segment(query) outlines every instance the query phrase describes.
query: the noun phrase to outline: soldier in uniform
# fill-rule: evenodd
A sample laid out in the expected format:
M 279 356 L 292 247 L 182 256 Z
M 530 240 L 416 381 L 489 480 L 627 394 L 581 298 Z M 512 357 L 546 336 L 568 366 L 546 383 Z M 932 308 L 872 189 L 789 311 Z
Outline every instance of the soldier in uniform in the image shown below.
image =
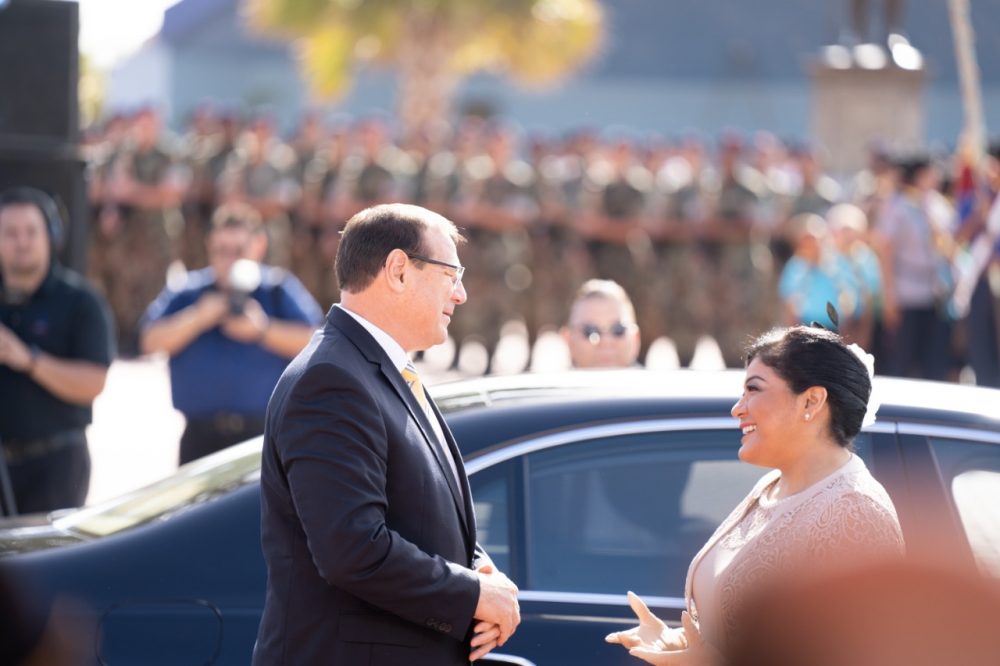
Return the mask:
M 180 257 L 185 267 L 190 270 L 206 266 L 207 260 L 204 249 L 204 239 L 212 209 L 214 189 L 208 170 L 208 161 L 216 147 L 219 137 L 218 121 L 212 109 L 206 104 L 195 109 L 191 116 L 188 129 L 181 141 L 180 156 L 186 165 L 190 176 L 190 185 L 185 194 L 182 209 L 185 223 L 180 245 Z
M 252 121 L 249 128 L 240 138 L 237 150 L 230 156 L 220 177 L 220 188 L 224 202 L 231 203 L 236 202 L 248 204 L 260 214 L 265 223 L 268 239 L 268 263 L 287 269 L 291 267 L 291 224 L 289 213 L 300 197 L 300 188 L 293 176 L 294 152 L 276 136 L 273 123 L 267 116 L 259 116 Z
M 358 212 L 366 208 L 383 203 L 399 202 L 408 203 L 412 197 L 412 180 L 417 168 L 407 155 L 390 141 L 389 131 L 385 123 L 375 117 L 360 121 L 354 132 L 355 141 L 350 152 L 341 165 L 333 203 L 333 214 L 345 222 Z
M 334 126 L 311 160 L 305 167 L 302 178 L 302 197 L 297 210 L 301 225 L 297 228 L 293 247 L 295 272 L 319 303 L 325 308 L 337 301 L 339 294 L 334 273 L 334 261 L 339 243 L 339 234 L 344 223 L 334 209 L 335 194 L 343 161 L 347 154 L 350 137 L 349 128 L 342 125 Z
M 534 172 L 529 164 L 515 156 L 514 136 L 508 128 L 496 127 L 486 137 L 486 152 L 467 161 L 466 167 L 470 181 L 460 208 L 460 218 L 468 225 L 470 246 L 474 247 L 476 270 L 472 272 L 466 289 L 476 297 L 468 302 L 478 304 L 470 308 L 462 308 L 466 319 L 476 323 L 477 335 L 485 346 L 488 356 L 485 374 L 491 372 L 493 357 L 500 339 L 501 328 L 510 319 L 523 316 L 530 306 L 530 289 L 532 283 L 529 226 L 537 217 L 538 206 L 533 196 Z
M 655 267 L 656 260 L 648 230 L 648 200 L 652 187 L 652 176 L 646 168 L 639 163 L 630 141 L 623 138 L 615 141 L 606 156 L 591 163 L 588 168 L 580 230 L 589 243 L 594 269 L 598 278 L 614 280 L 633 296 L 640 327 L 646 330 L 656 330 L 660 306 L 649 292 L 650 277 Z M 650 342 L 646 338 L 640 351 L 640 360 L 644 360 Z
M 655 185 L 662 207 L 655 210 L 655 222 L 650 229 L 656 251 L 657 265 L 653 278 L 657 285 L 658 299 L 664 330 L 674 342 L 680 365 L 688 366 L 693 358 L 698 339 L 708 330 L 712 298 L 705 289 L 710 276 L 702 246 L 708 202 L 712 187 L 714 173 L 707 166 L 704 145 L 700 137 L 690 135 L 683 138 L 674 154 L 664 161 L 655 175 Z
M 545 172 L 545 182 L 550 183 L 546 190 L 547 195 L 541 204 L 544 218 L 548 223 L 552 258 L 546 263 L 546 280 L 550 287 L 545 309 L 555 321 L 565 322 L 570 314 L 570 305 L 578 287 L 593 271 L 588 245 L 579 229 L 584 202 L 583 196 L 586 173 L 595 150 L 594 135 L 586 129 L 575 132 L 566 138 L 559 153 L 549 156 L 541 167 Z
M 764 185 L 759 173 L 746 169 L 743 163 L 743 140 L 737 134 L 727 134 L 722 137 L 720 148 L 720 181 L 718 193 L 710 212 L 708 253 L 713 299 L 711 332 L 718 344 L 727 367 L 739 367 L 742 363 L 742 352 L 748 335 L 757 333 L 775 323 L 773 276 L 759 272 L 754 263 L 752 244 L 754 229 L 771 226 L 763 217 L 761 207 Z
M 178 245 L 184 223 L 180 208 L 189 179 L 186 169 L 175 159 L 174 152 L 161 135 L 161 121 L 156 111 L 147 108 L 139 111 L 133 119 L 128 141 L 114 158 L 104 185 L 104 202 L 100 215 L 99 226 L 105 248 L 105 258 L 100 281 L 110 303 L 119 335 L 121 355 L 138 353 L 138 323 L 146 307 L 165 285 L 167 269 L 178 256 Z

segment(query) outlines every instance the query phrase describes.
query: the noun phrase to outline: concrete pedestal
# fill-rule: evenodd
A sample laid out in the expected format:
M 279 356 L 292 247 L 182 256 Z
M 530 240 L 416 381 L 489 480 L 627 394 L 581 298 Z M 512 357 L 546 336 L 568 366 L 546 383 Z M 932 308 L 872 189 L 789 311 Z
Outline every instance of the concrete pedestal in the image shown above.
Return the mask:
M 827 168 L 836 173 L 848 173 L 863 168 L 867 162 L 867 145 L 874 140 L 880 140 L 897 150 L 915 149 L 924 145 L 924 125 L 925 121 L 924 92 L 927 75 L 926 70 L 908 70 L 890 65 L 879 69 L 867 69 L 858 67 L 836 68 L 818 60 L 811 65 L 812 87 L 811 124 L 814 138 L 828 151 Z

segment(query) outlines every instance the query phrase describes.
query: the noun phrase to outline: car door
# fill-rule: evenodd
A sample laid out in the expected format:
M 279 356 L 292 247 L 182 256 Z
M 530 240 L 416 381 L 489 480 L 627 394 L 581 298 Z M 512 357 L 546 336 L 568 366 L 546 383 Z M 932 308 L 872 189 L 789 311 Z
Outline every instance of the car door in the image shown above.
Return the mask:
M 535 664 L 635 664 L 624 648 L 604 643 L 605 634 L 635 625 L 624 594 L 628 589 L 640 594 L 661 618 L 676 624 L 684 607 L 683 590 L 688 563 L 716 528 L 766 470 L 738 462 L 739 435 L 730 417 L 629 422 L 581 428 L 502 447 L 469 462 L 481 544 L 520 587 L 522 624 L 512 640 L 499 652 L 525 658 Z
M 905 456 L 910 506 L 908 512 L 915 518 L 903 524 L 909 551 L 924 559 L 943 560 L 973 566 L 982 574 L 1000 577 L 1000 432 L 983 429 L 948 427 L 925 424 L 899 424 L 900 449 Z

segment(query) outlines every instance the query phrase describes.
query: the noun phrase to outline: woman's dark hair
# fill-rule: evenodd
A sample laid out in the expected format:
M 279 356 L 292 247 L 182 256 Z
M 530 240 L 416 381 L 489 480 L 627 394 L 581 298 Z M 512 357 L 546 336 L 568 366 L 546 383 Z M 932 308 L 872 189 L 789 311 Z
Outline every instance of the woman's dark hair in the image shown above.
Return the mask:
M 426 254 L 423 247 L 424 232 L 428 227 L 440 225 L 458 245 L 462 239 L 454 225 L 445 218 L 431 211 L 415 205 L 399 204 L 383 204 L 366 209 L 353 216 L 345 225 L 336 259 L 335 268 L 340 289 L 349 292 L 360 292 L 369 286 L 384 264 L 388 255 L 396 248 L 410 254 Z
M 872 388 L 870 377 L 864 364 L 846 345 L 839 335 L 831 331 L 814 327 L 797 326 L 773 329 L 753 341 L 747 349 L 747 365 L 756 358 L 772 369 L 788 384 L 794 393 L 799 394 L 814 386 L 825 387 L 831 416 L 830 421 L 831 434 L 840 446 L 849 447 L 862 426 Z

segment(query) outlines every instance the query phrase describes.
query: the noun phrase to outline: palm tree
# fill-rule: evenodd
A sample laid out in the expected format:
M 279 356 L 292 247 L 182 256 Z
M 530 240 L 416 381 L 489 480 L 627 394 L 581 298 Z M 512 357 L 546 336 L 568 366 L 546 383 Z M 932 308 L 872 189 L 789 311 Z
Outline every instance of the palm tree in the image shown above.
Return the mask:
M 476 71 L 504 72 L 529 85 L 545 85 L 567 75 L 593 55 L 601 43 L 603 14 L 597 0 L 244 0 L 250 24 L 266 33 L 297 39 L 296 46 L 313 94 L 321 98 L 334 98 L 348 90 L 356 66 L 369 62 L 395 67 L 398 75 L 398 112 L 404 131 L 412 131 L 435 119 L 447 118 L 456 88 L 463 78 Z

